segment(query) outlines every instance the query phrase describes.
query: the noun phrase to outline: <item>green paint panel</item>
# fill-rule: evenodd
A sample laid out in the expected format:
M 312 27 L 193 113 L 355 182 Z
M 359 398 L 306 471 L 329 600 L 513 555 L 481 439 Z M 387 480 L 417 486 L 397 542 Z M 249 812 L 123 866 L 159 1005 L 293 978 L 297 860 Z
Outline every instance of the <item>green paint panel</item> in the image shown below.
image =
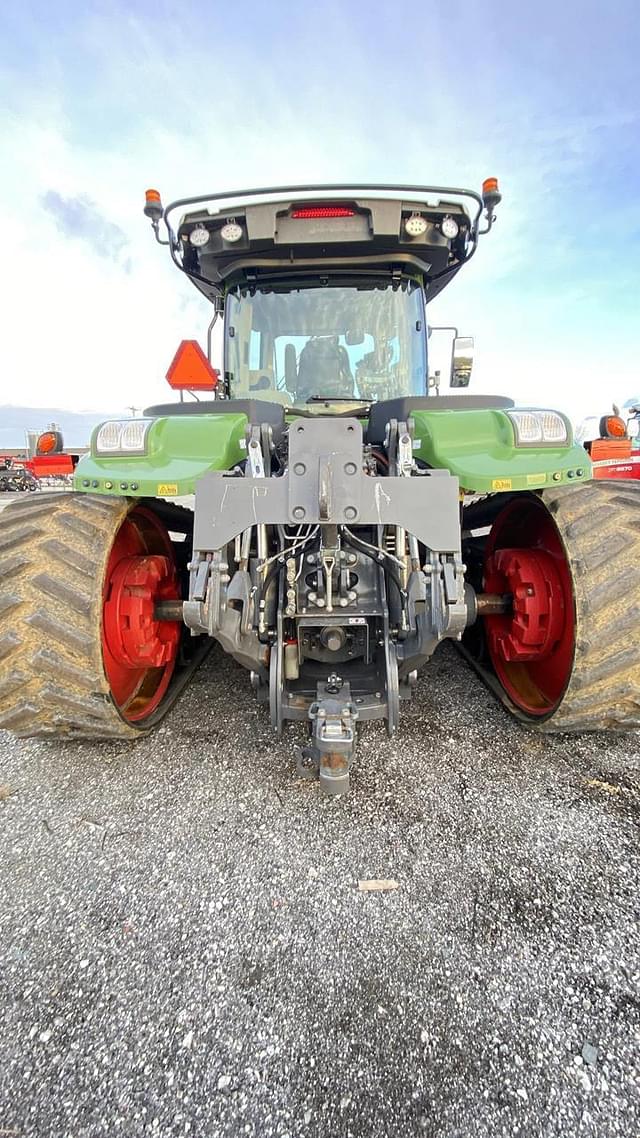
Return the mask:
M 95 454 L 95 440 L 98 428 L 93 433 L 90 452 L 81 459 L 74 474 L 74 490 L 120 495 L 124 492 L 134 496 L 151 496 L 170 497 L 194 493 L 197 481 L 208 471 L 228 469 L 246 456 L 246 450 L 242 447 L 247 421 L 243 413 L 170 416 L 156 419 L 151 426 L 147 438 L 147 453 L 143 455 L 109 456 Z
M 413 414 L 415 425 L 415 455 L 434 467 L 447 469 L 459 479 L 461 489 L 478 493 L 534 489 L 571 482 L 588 480 L 591 476 L 591 463 L 583 448 L 575 444 L 564 447 L 516 447 L 512 424 L 505 412 L 494 410 L 418 411 Z M 247 455 L 243 445 L 247 421 L 243 414 L 230 413 L 163 417 L 152 422 L 147 439 L 147 453 L 143 455 L 109 456 L 95 454 L 95 430 L 92 439 L 91 452 L 80 460 L 74 475 L 74 489 L 82 491 L 121 495 L 172 497 L 193 493 L 198 480 L 208 471 L 228 469 Z
M 562 447 L 537 446 L 516 448 L 513 424 L 504 412 L 496 410 L 417 411 L 412 416 L 415 423 L 415 455 L 434 467 L 447 469 L 460 480 L 461 489 L 471 492 L 504 492 L 514 490 L 528 490 L 591 479 L 591 464 L 585 449 L 576 444 Z

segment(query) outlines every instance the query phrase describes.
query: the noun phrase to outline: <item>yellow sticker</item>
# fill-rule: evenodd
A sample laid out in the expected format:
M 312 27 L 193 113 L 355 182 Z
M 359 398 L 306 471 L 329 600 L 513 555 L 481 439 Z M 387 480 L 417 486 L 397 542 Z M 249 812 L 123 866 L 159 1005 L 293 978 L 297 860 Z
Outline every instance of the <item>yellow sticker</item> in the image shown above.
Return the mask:
M 160 483 L 157 487 L 157 494 L 160 496 L 172 496 L 178 494 L 178 485 L 173 483 Z
M 494 479 L 492 482 L 492 489 L 495 491 L 504 491 L 512 489 L 512 479 Z
M 546 472 L 541 474 L 528 474 L 526 479 L 527 485 L 532 486 L 539 486 L 545 484 L 547 479 Z

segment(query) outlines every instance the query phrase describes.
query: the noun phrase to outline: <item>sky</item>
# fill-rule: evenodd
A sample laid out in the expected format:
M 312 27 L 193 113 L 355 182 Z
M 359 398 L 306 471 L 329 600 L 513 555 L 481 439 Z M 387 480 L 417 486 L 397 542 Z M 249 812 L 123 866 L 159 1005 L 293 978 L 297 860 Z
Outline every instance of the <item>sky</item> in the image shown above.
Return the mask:
M 496 224 L 471 262 L 429 307 L 432 324 L 453 324 L 477 340 L 471 391 L 512 395 L 521 404 L 555 406 L 576 421 L 640 393 L 640 79 L 640 7 L 636 0 L 551 1 L 424 0 L 420 5 L 358 0 L 244 0 L 238 3 L 151 0 L 133 3 L 24 2 L 4 5 L 0 19 L 0 200 L 3 224 L 1 403 L 117 411 L 170 397 L 164 377 L 180 338 L 196 338 L 205 346 L 210 307 L 156 243 L 142 210 L 145 188 L 158 187 L 166 200 L 227 189 L 301 182 L 385 181 L 479 187 L 486 176 L 498 176 L 503 195 Z M 445 341 L 432 339 L 432 367 L 447 368 Z

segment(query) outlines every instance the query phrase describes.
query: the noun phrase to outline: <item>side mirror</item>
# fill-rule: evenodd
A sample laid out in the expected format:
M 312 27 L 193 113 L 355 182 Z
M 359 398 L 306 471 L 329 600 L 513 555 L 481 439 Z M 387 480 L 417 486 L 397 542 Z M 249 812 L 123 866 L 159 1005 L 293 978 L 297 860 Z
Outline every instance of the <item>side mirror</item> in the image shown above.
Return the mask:
M 357 330 L 348 330 L 345 335 L 345 341 L 348 346 L 354 346 L 361 345 L 364 341 L 364 332 Z
M 457 336 L 453 340 L 450 384 L 451 388 L 465 388 L 469 386 L 473 364 L 474 344 L 474 338 Z

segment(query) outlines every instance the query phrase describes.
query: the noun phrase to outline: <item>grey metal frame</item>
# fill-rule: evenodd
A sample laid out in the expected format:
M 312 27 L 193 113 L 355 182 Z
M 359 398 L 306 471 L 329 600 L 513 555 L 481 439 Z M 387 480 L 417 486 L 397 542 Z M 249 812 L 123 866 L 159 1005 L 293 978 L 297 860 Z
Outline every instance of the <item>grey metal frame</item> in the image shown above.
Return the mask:
M 283 525 L 317 524 L 376 525 L 398 525 L 412 533 L 428 548 L 459 555 L 458 481 L 445 470 L 435 470 L 414 478 L 380 478 L 362 473 L 363 432 L 361 423 L 355 418 L 320 418 L 314 419 L 296 419 L 291 423 L 289 435 L 289 469 L 282 477 L 265 479 L 228 477 L 220 471 L 207 474 L 197 483 L 193 547 L 195 552 L 221 549 L 250 526 L 258 524 Z

